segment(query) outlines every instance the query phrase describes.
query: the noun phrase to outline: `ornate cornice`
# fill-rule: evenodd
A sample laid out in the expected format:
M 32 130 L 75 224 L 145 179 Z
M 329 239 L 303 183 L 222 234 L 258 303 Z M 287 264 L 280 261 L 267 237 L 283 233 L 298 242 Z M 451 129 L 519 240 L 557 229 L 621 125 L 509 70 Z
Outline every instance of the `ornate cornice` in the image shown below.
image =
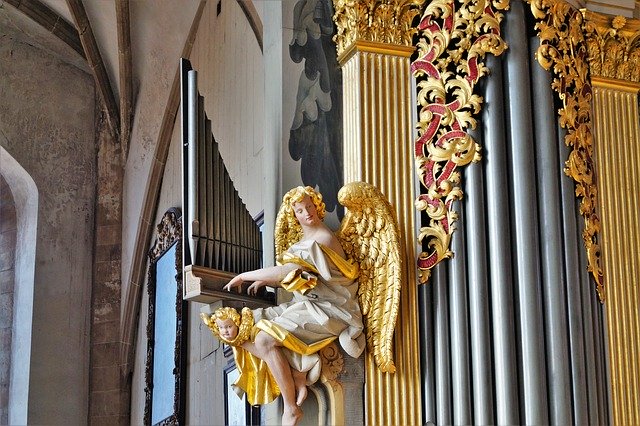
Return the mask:
M 333 0 L 335 12 L 334 19 L 337 27 L 337 31 L 334 37 L 337 47 L 337 53 L 340 57 L 358 41 L 363 41 L 404 46 L 412 46 L 412 39 L 417 30 L 413 24 L 414 18 L 420 14 L 421 7 L 427 0 Z
M 500 55 L 508 47 L 500 35 L 501 11 L 508 9 L 509 0 L 475 0 L 469 1 L 433 0 L 427 6 L 419 25 L 418 58 L 411 65 L 412 72 L 417 81 L 418 93 L 417 100 L 420 107 L 418 123 L 418 137 L 415 143 L 415 159 L 421 185 L 421 194 L 415 202 L 417 209 L 428 214 L 429 223 L 422 226 L 418 237 L 423 249 L 418 258 L 419 279 L 421 283 L 427 282 L 432 268 L 443 259 L 451 257 L 450 242 L 458 215 L 453 209 L 453 202 L 462 197 L 458 167 L 480 160 L 480 147 L 466 130 L 476 126 L 475 116 L 480 113 L 482 98 L 474 92 L 476 84 L 488 72 L 482 61 L 486 54 Z
M 156 225 L 157 236 L 154 244 L 149 251 L 149 256 L 152 261 L 156 260 L 158 258 L 174 244 L 182 235 L 182 228 L 181 213 L 178 208 L 171 208 L 165 212 L 160 223 Z
M 584 27 L 588 52 L 588 62 L 592 76 L 610 78 L 638 83 L 640 79 L 640 21 L 636 19 L 627 19 L 621 16 L 614 17 L 589 11 L 583 11 L 585 22 Z
M 590 83 L 587 44 L 585 36 L 583 15 L 564 1 L 550 0 L 527 0 L 530 4 L 532 12 L 538 22 L 535 27 L 541 42 L 536 54 L 536 59 L 544 68 L 553 72 L 552 87 L 558 94 L 564 106 L 558 111 L 560 125 L 567 130 L 564 143 L 572 149 L 566 162 L 564 172 L 575 180 L 575 195 L 580 198 L 580 212 L 585 222 L 582 235 L 587 253 L 588 269 L 594 277 L 598 294 L 601 301 L 605 299 L 602 271 L 600 261 L 600 249 L 597 239 L 600 229 L 600 221 L 596 211 L 598 197 L 594 169 L 593 140 L 591 126 L 591 108 L 592 92 Z

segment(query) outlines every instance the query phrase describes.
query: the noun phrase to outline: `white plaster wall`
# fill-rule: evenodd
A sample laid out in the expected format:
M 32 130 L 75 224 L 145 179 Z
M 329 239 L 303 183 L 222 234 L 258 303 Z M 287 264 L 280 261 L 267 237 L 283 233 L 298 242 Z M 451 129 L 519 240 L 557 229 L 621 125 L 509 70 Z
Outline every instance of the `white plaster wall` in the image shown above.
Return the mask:
M 219 145 L 221 155 L 237 190 L 252 216 L 255 216 L 263 210 L 263 197 L 262 178 L 264 171 L 262 156 L 264 141 L 264 108 L 270 108 L 264 102 L 264 71 L 263 56 L 250 25 L 236 0 L 221 0 L 221 14 L 217 15 L 217 2 L 209 2 L 205 8 L 190 59 L 192 66 L 198 73 L 198 85 L 200 93 L 204 96 L 205 112 L 211 121 L 213 134 Z
M 303 185 L 300 170 L 300 161 L 295 161 L 291 158 L 288 147 L 289 135 L 295 114 L 298 83 L 304 68 L 304 61 L 296 63 L 291 59 L 289 51 L 289 46 L 293 38 L 293 26 L 294 6 L 298 0 L 283 0 L 282 5 L 282 116 L 282 181 L 281 194 L 296 186 Z M 281 199 L 277 201 L 279 207 Z
M 0 20 L 0 123 L 4 148 L 29 174 L 38 190 L 37 234 L 33 301 L 30 375 L 28 391 L 28 424 L 82 424 L 87 422 L 90 292 L 93 272 L 92 263 L 94 240 L 94 207 L 96 176 L 96 157 L 94 124 L 95 104 L 93 80 L 87 73 L 64 61 L 58 55 L 21 41 L 19 32 L 15 38 L 10 27 L 3 26 L 4 21 Z M 16 291 L 20 291 L 21 280 L 16 276 Z
M 144 197 L 160 127 L 174 77 L 179 65 L 179 60 L 199 3 L 198 1 L 153 0 L 155 1 L 134 1 L 130 3 L 133 73 L 136 102 L 134 107 L 135 115 L 128 159 L 125 168 L 123 196 L 122 285 L 122 295 L 128 294 L 133 253 Z

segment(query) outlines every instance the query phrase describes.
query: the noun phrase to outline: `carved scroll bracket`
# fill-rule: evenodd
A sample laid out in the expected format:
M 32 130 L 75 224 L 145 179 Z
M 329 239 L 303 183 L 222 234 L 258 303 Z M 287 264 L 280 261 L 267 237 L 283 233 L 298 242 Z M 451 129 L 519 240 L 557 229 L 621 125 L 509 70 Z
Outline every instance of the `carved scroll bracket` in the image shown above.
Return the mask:
M 477 83 L 488 71 L 482 61 L 487 52 L 498 56 L 508 47 L 500 35 L 501 11 L 508 10 L 509 0 L 475 1 L 436 0 L 427 5 L 419 25 L 418 57 L 411 65 L 412 73 L 417 80 L 419 112 L 418 137 L 415 143 L 415 156 L 416 166 L 422 186 L 422 193 L 415 202 L 417 210 L 426 212 L 429 219 L 428 225 L 421 227 L 418 238 L 424 248 L 417 259 L 420 283 L 427 283 L 432 268 L 441 261 L 452 256 L 449 246 L 458 216 L 453 209 L 453 202 L 462 197 L 458 167 L 481 160 L 480 147 L 466 131 L 476 127 L 475 115 L 479 113 L 483 99 L 473 92 Z
M 584 228 L 582 234 L 587 253 L 588 269 L 595 279 L 597 293 L 602 302 L 605 298 L 602 271 L 600 261 L 600 249 L 597 239 L 600 229 L 600 220 L 597 214 L 597 189 L 595 175 L 592 131 L 591 126 L 591 108 L 592 92 L 589 77 L 589 69 L 587 45 L 583 15 L 564 1 L 546 0 L 528 0 L 533 14 L 537 21 L 536 27 L 541 42 L 535 57 L 544 68 L 553 72 L 552 87 L 558 94 L 564 106 L 558 111 L 560 125 L 567 130 L 565 144 L 572 149 L 566 162 L 564 172 L 575 180 L 575 195 L 580 198 L 580 212 L 584 219 Z

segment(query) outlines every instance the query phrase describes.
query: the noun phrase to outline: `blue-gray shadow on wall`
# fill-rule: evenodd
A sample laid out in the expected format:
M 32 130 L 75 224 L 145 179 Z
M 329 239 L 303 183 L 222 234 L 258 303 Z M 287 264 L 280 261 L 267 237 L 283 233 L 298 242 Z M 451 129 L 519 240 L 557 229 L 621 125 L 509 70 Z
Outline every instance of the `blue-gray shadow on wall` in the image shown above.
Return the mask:
M 337 61 L 336 46 L 332 39 L 335 32 L 334 24 L 332 18 L 334 12 L 331 0 L 300 0 L 295 4 L 293 24 L 294 32 L 289 49 L 291 59 L 297 63 L 304 61 L 304 69 L 300 76 L 297 93 L 295 113 L 290 133 L 289 150 L 292 159 L 301 161 L 301 179 L 305 185 L 317 187 L 322 194 L 328 212 L 336 209 L 340 220 L 343 216 L 343 207 L 337 203 L 337 193 L 343 183 L 342 169 L 343 165 L 342 144 L 343 133 L 342 114 L 342 73 Z

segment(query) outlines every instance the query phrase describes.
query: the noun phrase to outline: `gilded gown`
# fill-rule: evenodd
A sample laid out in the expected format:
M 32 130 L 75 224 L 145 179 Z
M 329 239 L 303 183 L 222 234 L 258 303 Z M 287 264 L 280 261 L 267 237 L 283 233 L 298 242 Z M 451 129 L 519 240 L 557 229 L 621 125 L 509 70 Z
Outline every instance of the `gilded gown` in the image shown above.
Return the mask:
M 294 244 L 279 260 L 278 264 L 295 263 L 300 267 L 287 275 L 281 282 L 283 288 L 293 293 L 292 300 L 274 307 L 253 310 L 255 323 L 252 339 L 261 329 L 283 344 L 283 352 L 292 368 L 307 373 L 307 384 L 313 384 L 320 376 L 321 362 L 317 352 L 336 339 L 347 354 L 355 358 L 359 357 L 365 346 L 362 317 L 357 298 L 357 265 L 344 259 L 332 250 L 311 239 Z M 240 347 L 233 350 L 240 375 L 233 388 L 240 397 L 245 392 L 251 405 L 271 402 L 280 392 L 265 363 Z

